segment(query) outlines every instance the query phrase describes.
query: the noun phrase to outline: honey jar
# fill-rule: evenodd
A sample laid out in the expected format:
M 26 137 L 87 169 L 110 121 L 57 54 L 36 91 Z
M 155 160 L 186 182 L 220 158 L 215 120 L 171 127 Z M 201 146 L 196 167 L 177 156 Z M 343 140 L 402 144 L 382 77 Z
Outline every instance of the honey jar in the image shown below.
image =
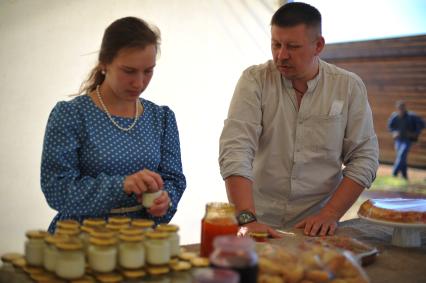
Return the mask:
M 55 268 L 57 259 L 57 255 L 58 251 L 56 246 L 56 242 L 57 243 L 61 241 L 65 241 L 69 238 L 65 236 L 55 235 L 49 235 L 44 238 L 45 243 L 43 257 L 43 266 L 47 271 L 51 272 L 55 272 Z
M 89 265 L 92 270 L 96 272 L 104 273 L 111 272 L 116 268 L 117 260 L 117 239 L 113 237 L 107 238 L 102 238 L 90 237 L 90 243 L 88 249 L 88 259 Z
M 150 231 L 145 234 L 146 238 L 145 240 L 146 260 L 148 264 L 153 265 L 167 265 L 170 260 L 170 244 L 167 233 L 156 231 Z
M 119 237 L 118 260 L 120 266 L 126 269 L 135 269 L 142 268 L 145 264 L 145 249 L 143 241 L 143 237 L 142 234 L 131 235 L 121 234 Z
M 43 255 L 45 243 L 44 244 L 44 239 L 48 234 L 49 236 L 48 232 L 40 230 L 31 230 L 26 233 L 27 240 L 25 243 L 25 256 L 27 264 L 34 266 L 43 266 Z
M 55 273 L 59 278 L 70 280 L 79 278 L 83 276 L 85 272 L 85 257 L 81 241 L 75 238 L 72 238 L 65 241 L 56 242 L 56 246 L 58 251 L 56 257 L 57 259 L 55 267 Z
M 227 203 L 216 202 L 206 203 L 206 211 L 201 223 L 201 236 L 200 255 L 203 257 L 208 257 L 212 253 L 213 249 L 213 242 L 216 237 L 222 235 L 237 235 L 238 229 L 239 229 L 237 220 L 235 216 L 235 209 L 234 205 Z
M 156 231 L 164 232 L 168 234 L 168 238 L 170 243 L 170 254 L 172 258 L 174 257 L 178 257 L 180 253 L 180 239 L 178 233 L 179 228 L 177 225 L 169 224 L 161 224 L 156 227 Z

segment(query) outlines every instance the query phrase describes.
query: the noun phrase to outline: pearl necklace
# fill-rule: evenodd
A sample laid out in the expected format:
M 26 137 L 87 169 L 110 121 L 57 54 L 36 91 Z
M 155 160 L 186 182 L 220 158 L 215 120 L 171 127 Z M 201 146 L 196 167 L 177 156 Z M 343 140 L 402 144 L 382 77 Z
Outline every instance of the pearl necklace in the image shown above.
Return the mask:
M 121 130 L 127 132 L 131 130 L 136 124 L 139 116 L 138 105 L 138 101 L 136 101 L 135 107 L 136 105 L 135 117 L 133 123 L 127 128 L 125 128 L 121 126 L 114 120 L 103 101 L 101 95 L 100 89 L 100 85 L 97 85 L 96 89 L 96 93 L 101 105 L 103 109 L 106 113 L 110 120 L 113 124 L 114 125 Z

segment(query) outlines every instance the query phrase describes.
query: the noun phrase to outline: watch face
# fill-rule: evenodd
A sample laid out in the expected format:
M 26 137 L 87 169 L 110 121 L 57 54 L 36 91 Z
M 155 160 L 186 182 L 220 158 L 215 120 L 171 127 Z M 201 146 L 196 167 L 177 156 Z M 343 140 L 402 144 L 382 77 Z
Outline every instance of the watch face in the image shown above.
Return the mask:
M 245 211 L 243 212 L 241 212 L 238 216 L 238 221 L 240 225 L 248 224 L 249 223 L 256 221 L 256 218 L 253 213 Z

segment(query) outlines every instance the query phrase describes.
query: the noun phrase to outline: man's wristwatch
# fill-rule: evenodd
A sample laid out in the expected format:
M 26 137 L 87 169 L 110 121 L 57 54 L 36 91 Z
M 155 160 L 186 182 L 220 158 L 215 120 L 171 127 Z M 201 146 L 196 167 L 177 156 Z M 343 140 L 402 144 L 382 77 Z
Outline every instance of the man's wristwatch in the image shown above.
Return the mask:
M 254 213 L 250 212 L 252 211 L 242 210 L 244 211 L 240 211 L 237 215 L 237 219 L 239 226 L 245 225 L 253 222 L 257 221 L 257 219 Z

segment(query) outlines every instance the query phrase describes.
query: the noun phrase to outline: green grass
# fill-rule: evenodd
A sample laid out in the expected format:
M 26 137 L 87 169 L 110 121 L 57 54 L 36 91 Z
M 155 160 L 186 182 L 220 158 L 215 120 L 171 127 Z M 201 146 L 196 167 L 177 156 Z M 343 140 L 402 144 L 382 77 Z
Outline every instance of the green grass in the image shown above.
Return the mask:
M 401 178 L 397 178 L 392 176 L 378 176 L 375 180 L 372 185 L 371 190 L 386 191 L 398 191 L 422 194 L 426 195 L 426 180 L 413 180 L 407 181 Z

